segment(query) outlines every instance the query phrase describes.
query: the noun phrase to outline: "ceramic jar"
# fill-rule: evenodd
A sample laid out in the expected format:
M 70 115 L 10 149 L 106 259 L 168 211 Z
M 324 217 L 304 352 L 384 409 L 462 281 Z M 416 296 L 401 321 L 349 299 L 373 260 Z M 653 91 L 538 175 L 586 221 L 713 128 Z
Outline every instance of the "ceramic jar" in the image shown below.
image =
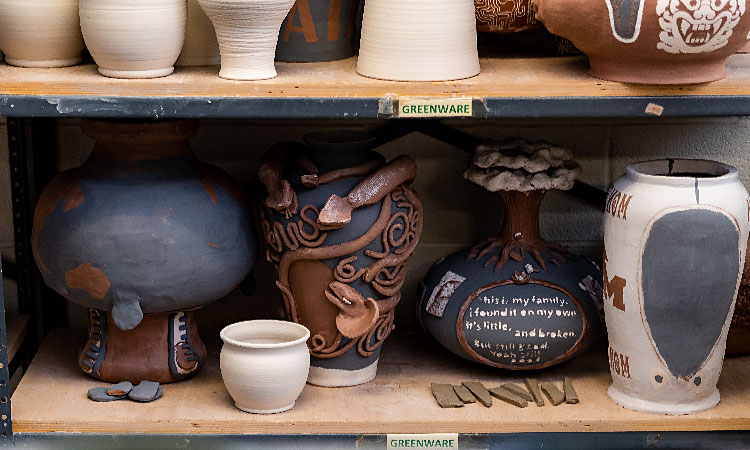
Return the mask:
M 128 121 L 83 120 L 84 133 L 97 140 L 93 153 L 81 167 L 61 173 L 45 188 L 36 206 L 32 240 L 34 257 L 46 284 L 72 302 L 91 308 L 89 338 L 78 360 L 82 370 L 93 377 L 112 382 L 149 380 L 163 383 L 183 379 L 197 372 L 205 360 L 205 350 L 195 325 L 193 311 L 226 295 L 247 276 L 257 252 L 250 213 L 238 186 L 224 171 L 199 161 L 191 152 L 188 139 L 197 131 L 197 120 L 183 120 L 152 122 Z
M 277 74 L 274 64 L 274 57 L 281 24 L 294 4 L 294 0 L 198 0 L 201 6 L 213 23 L 216 32 L 221 54 L 221 66 L 219 77 L 236 80 L 256 80 L 274 78 Z
M 296 323 L 272 320 L 254 320 L 235 323 L 224 328 L 219 335 L 224 342 L 220 355 L 220 368 L 223 381 L 237 408 L 250 413 L 279 413 L 291 409 L 305 386 L 310 366 L 310 355 L 306 343 L 311 333 L 303 326 Z
M 489 142 L 480 146 L 465 177 L 498 194 L 503 199 L 504 221 L 499 235 L 442 259 L 429 270 L 420 287 L 418 314 L 423 327 L 450 351 L 466 359 L 499 368 L 516 370 L 539 369 L 566 361 L 586 349 L 602 336 L 601 299 L 602 274 L 596 264 L 542 238 L 539 229 L 539 208 L 548 189 L 570 189 L 580 168 L 573 160 L 569 150 L 543 142 L 532 143 L 519 139 L 509 139 L 502 142 Z
M 75 65 L 81 62 L 84 44 L 80 29 L 78 11 L 78 0 L 43 0 L 39 1 L 19 0 L 0 0 L 0 49 L 6 56 L 6 63 L 23 67 L 62 67 Z
M 368 0 L 365 4 L 357 72 L 365 77 L 401 81 L 436 81 L 468 78 L 479 74 L 480 68 L 478 59 L 475 15 L 473 0 L 411 0 L 407 2 L 400 0 Z
M 315 62 L 340 60 L 356 55 L 360 33 L 362 8 L 365 0 L 297 0 L 282 24 L 276 49 L 276 60 L 291 62 Z
M 541 23 L 536 20 L 533 8 L 530 0 L 512 0 L 508 1 L 486 0 L 474 0 L 476 17 L 477 31 L 484 32 L 502 33 L 523 31 L 542 27 Z
M 207 66 L 220 64 L 220 57 L 219 48 L 214 27 L 196 0 L 188 0 L 187 5 L 187 26 L 185 40 L 180 55 L 174 66 Z
M 629 83 L 662 84 L 682 84 L 708 82 L 726 77 L 724 60 L 747 44 L 750 30 L 750 11 L 746 11 L 744 0 L 706 1 L 630 0 L 626 1 L 602 0 L 532 0 L 537 8 L 537 16 L 551 32 L 569 39 L 590 58 L 590 75 L 604 79 Z
M 80 13 L 81 27 L 86 44 L 98 67 L 99 72 L 103 75 L 116 78 L 154 78 L 170 75 L 174 69 L 174 64 L 180 54 L 185 37 L 187 14 L 186 0 L 131 0 L 124 2 L 117 0 L 80 0 Z
M 607 393 L 614 402 L 629 409 L 658 414 L 689 414 L 712 408 L 718 403 L 720 397 L 716 386 L 721 370 L 728 330 L 743 266 L 748 233 L 748 195 L 734 168 L 714 161 L 666 159 L 632 164 L 610 190 L 606 205 L 605 234 L 605 311 L 609 341 L 609 359 L 613 382 Z
M 265 154 L 258 174 L 268 190 L 262 221 L 263 233 L 267 246 L 267 257 L 278 269 L 277 285 L 281 291 L 287 318 L 308 327 L 312 336 L 308 344 L 312 355 L 309 383 L 324 386 L 348 386 L 367 382 L 375 377 L 382 344 L 394 328 L 394 310 L 400 299 L 408 261 L 415 249 L 422 230 L 422 210 L 420 201 L 409 186 L 416 174 L 415 164 L 409 157 L 401 156 L 387 163 L 383 156 L 372 151 L 374 140 L 368 133 L 342 131 L 314 133 L 304 136 L 307 146 L 291 143 L 278 144 Z

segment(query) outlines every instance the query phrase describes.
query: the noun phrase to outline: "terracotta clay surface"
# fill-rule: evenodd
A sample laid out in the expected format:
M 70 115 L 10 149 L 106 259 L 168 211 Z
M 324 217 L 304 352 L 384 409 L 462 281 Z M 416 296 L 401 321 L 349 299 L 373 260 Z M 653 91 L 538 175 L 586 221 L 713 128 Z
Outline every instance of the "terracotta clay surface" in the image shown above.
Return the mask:
M 737 169 L 714 161 L 675 159 L 665 159 L 632 164 L 610 189 L 605 208 L 604 241 L 605 313 L 609 344 L 608 352 L 613 383 L 607 392 L 614 402 L 626 408 L 657 414 L 691 414 L 715 407 L 720 397 L 716 385 L 721 373 L 728 330 L 744 262 L 750 218 L 748 193 L 738 177 Z
M 80 11 L 81 27 L 87 47 L 99 67 L 99 72 L 103 75 L 116 78 L 153 78 L 167 76 L 173 72 L 175 62 L 180 54 L 185 37 L 187 14 L 187 5 L 185 0 L 131 0 L 127 2 L 116 0 L 80 0 Z
M 481 32 L 489 32 L 502 33 L 522 31 L 542 27 L 541 23 L 537 21 L 534 15 L 534 11 L 530 0 L 474 0 L 477 28 Z
M 84 44 L 79 23 L 78 0 L 0 0 L 0 49 L 5 55 L 5 59 L 8 64 L 25 67 L 63 67 L 81 63 Z
M 368 0 L 365 5 L 357 73 L 372 78 L 403 81 L 436 81 L 468 78 L 479 74 L 479 67 L 474 6 L 472 0 L 414 0 L 406 2 L 399 0 Z
M 281 24 L 294 4 L 294 0 L 245 1 L 227 0 L 197 0 L 213 24 L 216 32 L 221 54 L 221 66 L 219 77 L 236 80 L 257 80 L 273 78 L 277 75 L 274 63 L 275 50 Z
M 570 39 L 576 47 L 589 56 L 591 75 L 602 79 L 632 83 L 659 84 L 689 84 L 719 80 L 726 76 L 724 64 L 726 58 L 747 45 L 750 28 L 750 13 L 747 9 L 745 0 L 730 0 L 717 2 L 703 1 L 684 2 L 663 0 L 532 0 L 537 9 L 537 18 L 542 21 L 550 32 Z
M 200 66 L 219 65 L 221 60 L 216 34 L 212 23 L 200 6 L 197 0 L 188 0 L 187 7 L 187 26 L 185 40 L 180 55 L 174 66 Z

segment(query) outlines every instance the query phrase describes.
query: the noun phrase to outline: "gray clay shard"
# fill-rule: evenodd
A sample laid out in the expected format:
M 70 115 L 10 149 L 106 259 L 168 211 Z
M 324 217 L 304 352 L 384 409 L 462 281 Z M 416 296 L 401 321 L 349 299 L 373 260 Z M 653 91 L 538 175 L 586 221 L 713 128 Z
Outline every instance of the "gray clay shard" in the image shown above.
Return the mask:
M 112 317 L 115 324 L 120 330 L 130 330 L 135 328 L 143 320 L 143 313 L 140 304 L 140 297 L 134 294 L 127 294 L 119 293 L 113 300 Z
M 93 401 L 100 402 L 107 402 L 125 399 L 128 398 L 128 394 L 114 396 L 107 394 L 108 388 L 104 387 L 97 387 L 89 389 L 88 394 L 88 398 Z
M 157 382 L 143 381 L 133 388 L 128 395 L 129 399 L 139 402 L 149 402 L 158 399 L 162 393 L 161 386 Z
M 119 383 L 111 385 L 107 390 L 107 394 L 111 396 L 120 396 L 127 395 L 133 388 L 132 382 L 124 381 Z

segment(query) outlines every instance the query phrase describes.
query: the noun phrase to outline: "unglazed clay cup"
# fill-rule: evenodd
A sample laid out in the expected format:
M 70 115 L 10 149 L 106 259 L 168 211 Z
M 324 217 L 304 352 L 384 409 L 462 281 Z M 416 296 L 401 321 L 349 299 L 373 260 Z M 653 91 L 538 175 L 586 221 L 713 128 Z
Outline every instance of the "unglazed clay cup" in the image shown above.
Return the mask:
M 303 326 L 292 322 L 273 320 L 251 320 L 232 324 L 224 328 L 219 334 L 224 342 L 220 356 L 220 367 L 223 380 L 228 391 L 240 410 L 251 413 L 269 414 L 282 412 L 291 409 L 302 391 L 307 380 L 310 364 L 310 355 L 306 342 L 310 336 L 309 330 Z
M 81 54 L 84 48 L 84 44 L 80 29 L 78 11 L 78 0 L 0 0 L 0 48 L 6 55 L 6 63 L 22 67 L 41 67 L 46 68 L 71 66 L 80 63 L 82 59 Z

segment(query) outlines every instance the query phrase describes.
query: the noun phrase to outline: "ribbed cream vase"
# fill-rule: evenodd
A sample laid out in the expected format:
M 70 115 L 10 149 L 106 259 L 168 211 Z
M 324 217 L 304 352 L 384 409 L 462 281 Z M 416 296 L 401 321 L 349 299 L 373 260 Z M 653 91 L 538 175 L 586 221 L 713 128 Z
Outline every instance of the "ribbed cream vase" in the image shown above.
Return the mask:
M 281 24 L 294 4 L 294 0 L 197 0 L 215 27 L 221 55 L 221 69 L 219 75 L 223 78 L 238 80 L 256 80 L 273 78 L 277 75 L 274 64 L 275 50 Z
M 220 64 L 220 53 L 215 31 L 212 23 L 200 6 L 197 0 L 188 0 L 187 4 L 188 12 L 186 37 L 181 53 L 175 65 L 178 66 L 207 66 Z
M 310 366 L 310 356 L 306 341 L 310 335 L 309 330 L 302 325 L 291 322 L 272 320 L 253 320 L 231 324 L 224 328 L 219 335 L 224 342 L 220 355 L 220 370 L 225 385 L 237 408 L 250 413 L 279 413 L 292 408 L 305 386 Z
M 187 17 L 187 0 L 80 0 L 80 11 L 81 27 L 86 44 L 102 75 L 117 78 L 153 78 L 167 76 L 173 72 L 175 63 L 181 51 L 185 37 Z
M 6 63 L 23 67 L 61 67 L 70 66 L 80 63 L 82 59 L 81 54 L 84 48 L 84 44 L 80 29 L 78 13 L 78 0 L 0 0 L 0 49 L 6 56 Z
M 365 5 L 357 72 L 362 75 L 373 78 L 402 81 L 436 81 L 468 78 L 479 74 L 480 69 L 478 57 L 475 13 L 473 0 L 367 0 Z

